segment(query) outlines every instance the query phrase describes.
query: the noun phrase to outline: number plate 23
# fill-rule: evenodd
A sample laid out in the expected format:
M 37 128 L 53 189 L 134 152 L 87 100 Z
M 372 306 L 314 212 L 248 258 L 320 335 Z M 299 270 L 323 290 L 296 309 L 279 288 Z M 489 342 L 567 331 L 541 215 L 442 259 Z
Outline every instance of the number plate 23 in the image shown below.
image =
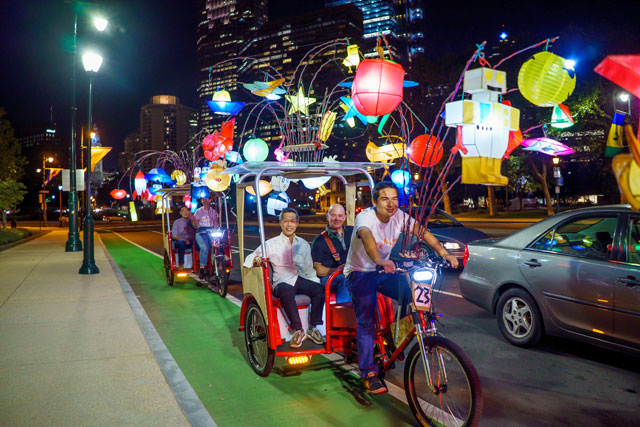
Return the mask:
M 417 310 L 424 311 L 429 311 L 431 308 L 431 304 L 432 290 L 430 286 L 426 284 L 416 283 L 418 282 L 412 282 L 413 292 L 413 301 L 415 306 Z

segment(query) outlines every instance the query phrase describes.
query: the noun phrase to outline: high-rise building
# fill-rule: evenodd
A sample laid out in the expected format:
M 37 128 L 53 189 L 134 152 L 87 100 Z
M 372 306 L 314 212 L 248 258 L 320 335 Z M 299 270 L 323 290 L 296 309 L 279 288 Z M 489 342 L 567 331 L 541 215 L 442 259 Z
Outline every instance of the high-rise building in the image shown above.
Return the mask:
M 226 89 L 234 98 L 237 85 L 237 63 L 230 63 L 218 64 L 225 60 L 237 57 L 239 52 L 250 39 L 257 33 L 259 28 L 267 21 L 267 0 L 200 0 L 200 10 L 201 16 L 198 26 L 197 50 L 200 79 L 198 94 L 200 102 L 199 109 L 199 127 L 210 127 L 213 123 L 213 115 L 205 102 L 211 99 L 214 92 L 219 89 Z
M 168 150 L 179 151 L 186 147 L 193 132 L 192 125 L 197 116 L 197 111 L 179 103 L 179 98 L 169 95 L 156 95 L 151 98 L 150 103 L 141 107 L 140 120 L 140 150 L 154 150 L 161 151 Z M 152 160 L 150 159 L 142 164 L 145 170 L 152 168 Z
M 118 162 L 118 170 L 123 173 L 131 166 L 134 160 L 134 154 L 142 150 L 141 140 L 139 130 L 128 134 L 124 140 L 124 148 L 123 152 L 119 153 Z
M 325 6 L 330 7 L 348 4 L 353 4 L 363 12 L 363 20 L 364 38 L 368 40 L 366 48 L 365 57 L 377 57 L 374 48 L 378 37 L 384 36 L 389 44 L 389 49 L 385 49 L 385 54 L 389 54 L 395 59 L 405 63 L 410 63 L 413 57 L 424 53 L 424 35 L 421 29 L 423 18 L 422 0 L 325 0 Z

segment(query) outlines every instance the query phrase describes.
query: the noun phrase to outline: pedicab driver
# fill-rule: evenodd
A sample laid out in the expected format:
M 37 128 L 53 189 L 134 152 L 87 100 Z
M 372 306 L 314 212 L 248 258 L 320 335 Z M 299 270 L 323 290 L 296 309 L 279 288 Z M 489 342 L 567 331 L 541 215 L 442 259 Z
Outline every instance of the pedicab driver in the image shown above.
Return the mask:
M 357 321 L 357 341 L 360 371 L 364 381 L 367 393 L 376 394 L 386 393 L 388 389 L 378 380 L 378 367 L 374 360 L 375 319 L 377 303 L 377 293 L 379 292 L 399 301 L 399 292 L 403 292 L 403 301 L 407 302 L 411 299 L 409 286 L 398 286 L 398 280 L 406 281 L 404 276 L 394 274 L 395 264 L 389 258 L 392 249 L 408 221 L 409 228 L 416 237 L 421 238 L 442 257 L 454 267 L 458 266 L 457 258 L 449 254 L 434 236 L 407 214 L 398 209 L 398 191 L 394 184 L 387 181 L 377 183 L 372 192 L 373 207 L 365 209 L 356 217 L 353 235 L 344 271 L 347 287 L 351 293 Z M 378 265 L 385 271 L 380 273 L 375 270 Z
M 314 238 L 311 247 L 311 254 L 313 262 L 313 267 L 321 281 L 321 285 L 325 286 L 330 276 L 341 267 L 343 267 L 346 260 L 353 230 L 353 226 L 345 226 L 346 214 L 344 207 L 337 203 L 330 206 L 327 215 L 328 224 L 325 230 Z M 351 301 L 350 296 L 345 284 L 345 278 L 344 274 L 338 274 L 331 283 L 331 289 L 336 295 L 336 302 L 339 303 Z
M 324 302 L 324 289 L 313 268 L 309 243 L 295 234 L 299 221 L 298 212 L 292 208 L 285 208 L 279 215 L 281 234 L 266 241 L 266 248 L 269 261 L 273 267 L 272 294 L 280 299 L 282 306 L 290 321 L 291 328 L 294 332 L 289 344 L 290 348 L 299 348 L 307 337 L 315 343 L 320 345 L 324 344 L 324 339 L 316 326 L 323 324 L 322 317 Z M 298 293 L 309 296 L 311 300 L 309 327 L 306 333 L 303 329 L 295 298 Z M 247 256 L 244 263 L 245 267 L 256 267 L 262 265 L 262 250 L 259 246 L 253 253 Z

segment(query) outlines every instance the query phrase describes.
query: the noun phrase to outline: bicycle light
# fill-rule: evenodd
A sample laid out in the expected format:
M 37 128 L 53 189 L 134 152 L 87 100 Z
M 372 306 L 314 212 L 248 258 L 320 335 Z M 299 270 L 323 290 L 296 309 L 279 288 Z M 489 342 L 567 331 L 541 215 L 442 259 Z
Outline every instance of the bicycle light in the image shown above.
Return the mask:
M 220 230 L 215 230 L 213 231 L 209 231 L 209 233 L 210 237 L 215 238 L 222 238 L 223 236 L 223 232 Z
M 432 280 L 434 276 L 434 271 L 430 269 L 422 268 L 420 269 L 416 269 L 416 270 L 412 272 L 412 280 L 416 282 L 428 282 Z

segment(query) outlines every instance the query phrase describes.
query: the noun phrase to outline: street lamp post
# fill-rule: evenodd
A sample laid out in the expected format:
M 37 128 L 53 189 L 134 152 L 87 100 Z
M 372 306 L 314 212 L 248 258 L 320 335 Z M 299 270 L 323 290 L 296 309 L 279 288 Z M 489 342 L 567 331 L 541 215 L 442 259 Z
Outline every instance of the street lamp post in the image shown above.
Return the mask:
M 558 157 L 553 157 L 552 162 L 554 166 L 554 176 L 556 179 L 555 193 L 556 195 L 556 213 L 559 213 L 560 208 L 559 201 L 559 196 L 561 180 L 561 174 L 559 166 L 560 158 Z
M 58 186 L 59 194 L 59 227 L 62 228 L 62 192 L 63 186 L 61 185 Z
M 91 169 L 92 165 L 91 158 L 91 150 L 92 142 L 90 138 L 86 145 L 87 170 L 86 175 L 86 199 L 84 225 L 83 238 L 84 242 L 83 263 L 79 271 L 80 274 L 98 274 L 99 270 L 95 263 L 94 254 L 94 221 L 91 214 Z M 83 55 L 82 60 L 85 71 L 87 71 L 89 76 L 89 92 L 88 115 L 88 128 L 90 133 L 93 127 L 92 122 L 92 82 L 94 73 L 97 73 L 102 63 L 102 57 L 95 53 L 89 52 Z
M 69 220 L 69 228 L 68 239 L 65 246 L 65 252 L 76 252 L 82 250 L 82 245 L 79 238 L 78 225 L 78 198 L 76 182 L 76 155 L 75 151 L 76 127 L 76 83 L 77 49 L 78 17 L 78 0 L 73 0 L 74 22 L 73 40 L 72 87 L 71 110 L 71 128 L 70 151 L 69 198 L 68 202 Z M 105 30 L 108 24 L 106 20 L 102 18 L 95 18 L 94 25 L 97 30 L 101 32 Z
M 46 162 L 52 163 L 55 159 L 52 157 L 47 157 L 45 154 L 43 157 L 43 165 L 42 170 L 43 178 L 42 193 L 41 191 L 42 197 L 42 202 L 41 206 L 43 214 L 43 222 L 45 227 L 48 226 L 47 221 L 47 212 L 46 189 Z

